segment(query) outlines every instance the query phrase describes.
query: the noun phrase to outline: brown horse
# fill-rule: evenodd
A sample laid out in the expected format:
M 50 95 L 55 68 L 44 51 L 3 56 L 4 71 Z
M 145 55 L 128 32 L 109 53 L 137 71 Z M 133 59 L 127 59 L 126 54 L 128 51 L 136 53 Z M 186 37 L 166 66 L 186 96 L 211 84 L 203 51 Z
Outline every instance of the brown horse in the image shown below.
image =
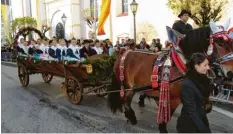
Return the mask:
M 161 53 L 155 54 L 151 54 L 142 52 L 130 51 L 126 51 L 123 55 L 119 56 L 115 62 L 114 69 L 114 75 L 112 79 L 112 86 L 110 90 L 111 92 L 108 96 L 108 105 L 114 114 L 118 111 L 123 112 L 124 109 L 125 116 L 132 124 L 136 124 L 137 120 L 134 112 L 131 107 L 131 103 L 134 95 L 137 91 L 135 87 L 139 87 L 147 85 L 151 85 L 151 80 L 152 70 L 155 62 L 158 57 Z M 186 36 L 182 39 L 179 45 L 182 50 L 185 57 L 187 60 L 191 55 L 192 53 L 199 52 L 205 52 L 210 49 L 210 44 L 209 40 L 213 38 L 213 45 L 216 51 L 211 54 L 211 61 L 216 62 L 221 59 L 222 60 L 223 58 L 225 62 L 221 62 L 224 69 L 225 74 L 230 71 L 233 72 L 233 65 L 232 58 L 227 57 L 227 59 L 225 55 L 233 52 L 233 41 L 229 37 L 227 33 L 223 32 L 215 34 L 210 38 L 211 32 L 214 33 L 217 26 L 212 24 L 210 27 L 206 27 L 197 29 L 187 32 Z M 182 73 L 180 73 L 177 67 L 173 64 L 171 71 L 172 77 L 170 83 L 170 100 L 171 116 L 176 109 L 180 103 L 180 89 L 182 82 Z M 123 72 L 124 79 L 123 83 L 124 89 L 124 95 L 122 98 L 119 92 L 121 88 L 120 75 L 120 68 L 119 66 L 123 59 L 124 73 Z M 158 101 L 160 90 L 156 88 L 155 90 L 145 91 L 143 92 L 148 96 L 155 97 Z M 159 124 L 159 128 L 160 132 L 167 132 L 165 121 L 164 123 Z M 214 36 L 218 34 L 223 36 Z M 217 55 L 214 58 L 213 54 Z M 210 99 L 206 98 L 207 102 Z

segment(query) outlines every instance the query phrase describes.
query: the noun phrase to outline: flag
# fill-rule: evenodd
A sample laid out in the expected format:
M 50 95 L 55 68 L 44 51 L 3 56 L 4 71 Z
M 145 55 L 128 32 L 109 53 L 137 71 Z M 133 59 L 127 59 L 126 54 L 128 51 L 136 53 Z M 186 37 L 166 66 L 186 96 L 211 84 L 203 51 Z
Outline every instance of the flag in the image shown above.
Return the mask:
M 111 0 L 102 0 L 102 4 L 101 8 L 102 7 L 100 16 L 99 20 L 98 29 L 98 33 L 96 34 L 101 35 L 105 35 L 104 26 L 104 25 L 106 21 L 108 16 L 109 16 L 111 4 Z
M 6 37 L 9 38 L 10 27 L 9 22 L 10 22 L 8 18 L 9 13 L 9 9 L 7 5 L 5 5 L 1 4 L 1 9 L 2 21 L 4 22 L 0 22 L 4 24 L 4 27 L 1 27 L 5 29 L 3 30 Z

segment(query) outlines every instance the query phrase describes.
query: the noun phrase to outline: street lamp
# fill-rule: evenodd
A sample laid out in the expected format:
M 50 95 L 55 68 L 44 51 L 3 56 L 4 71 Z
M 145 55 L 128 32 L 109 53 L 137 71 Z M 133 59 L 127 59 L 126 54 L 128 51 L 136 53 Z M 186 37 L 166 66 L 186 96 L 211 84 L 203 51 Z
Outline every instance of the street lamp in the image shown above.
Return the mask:
M 135 0 L 133 0 L 131 4 L 130 3 L 130 7 L 134 17 L 134 40 L 136 44 L 136 19 L 135 18 L 138 6 L 138 2 L 137 4 Z
M 65 25 L 67 18 L 65 14 L 63 13 L 62 17 L 61 17 L 64 27 L 64 39 L 65 37 Z

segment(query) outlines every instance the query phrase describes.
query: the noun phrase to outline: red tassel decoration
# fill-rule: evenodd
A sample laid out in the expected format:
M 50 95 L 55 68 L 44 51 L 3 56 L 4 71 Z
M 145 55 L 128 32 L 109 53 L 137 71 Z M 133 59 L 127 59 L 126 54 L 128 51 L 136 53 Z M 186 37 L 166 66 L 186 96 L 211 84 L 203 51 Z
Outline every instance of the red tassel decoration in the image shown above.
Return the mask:
M 162 72 L 166 74 L 161 74 L 165 76 L 165 78 L 162 78 L 160 90 L 159 106 L 158 108 L 157 123 L 159 124 L 163 123 L 167 123 L 170 119 L 171 114 L 170 113 L 170 90 L 169 92 L 170 87 L 169 83 L 170 77 L 171 79 L 170 73 L 166 72 Z M 171 72 L 171 69 L 168 65 L 165 69 L 167 69 L 162 71 L 167 71 L 169 68 L 169 72 Z

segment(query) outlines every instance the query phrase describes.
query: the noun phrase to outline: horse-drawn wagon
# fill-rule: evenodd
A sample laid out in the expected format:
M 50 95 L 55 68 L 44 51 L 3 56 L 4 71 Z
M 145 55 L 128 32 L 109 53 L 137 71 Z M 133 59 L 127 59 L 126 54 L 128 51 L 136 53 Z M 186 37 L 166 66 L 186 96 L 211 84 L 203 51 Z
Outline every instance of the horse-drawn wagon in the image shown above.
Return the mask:
M 103 55 L 96 55 L 92 56 L 83 62 L 69 61 L 62 61 L 46 60 L 36 59 L 32 57 L 26 56 L 17 56 L 18 73 L 19 79 L 23 87 L 27 87 L 30 79 L 30 75 L 35 74 L 41 74 L 43 79 L 45 83 L 50 83 L 54 75 L 59 77 L 64 78 L 63 90 L 67 96 L 69 101 L 74 104 L 80 104 L 83 98 L 83 96 L 88 94 L 94 91 L 96 95 L 102 97 L 107 95 L 105 92 L 110 84 L 110 80 L 113 66 L 112 67 L 114 60 L 114 56 L 112 56 L 101 54 Z

